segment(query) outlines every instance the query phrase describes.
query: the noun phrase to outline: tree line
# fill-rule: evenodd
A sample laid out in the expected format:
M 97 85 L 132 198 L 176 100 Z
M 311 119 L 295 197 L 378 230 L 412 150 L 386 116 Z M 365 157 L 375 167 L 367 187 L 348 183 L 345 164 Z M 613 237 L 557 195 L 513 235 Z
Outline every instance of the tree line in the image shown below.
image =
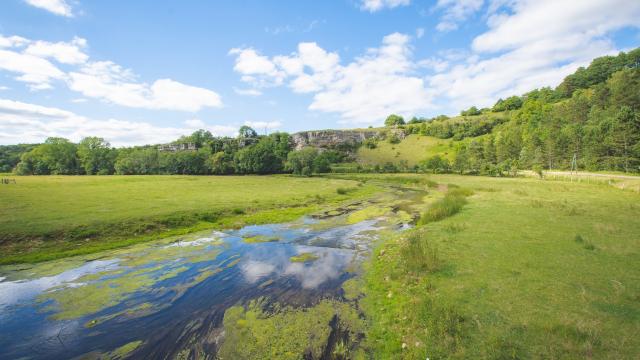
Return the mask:
M 174 150 L 182 147 L 160 146 L 140 146 L 125 148 L 114 148 L 105 139 L 98 137 L 86 137 L 76 144 L 67 139 L 56 137 L 48 138 L 42 145 L 30 146 L 30 150 L 23 153 L 15 169 L 15 173 L 21 175 L 109 175 L 114 174 L 127 175 L 179 174 L 192 175 L 271 174 L 290 172 L 299 175 L 310 175 L 314 173 L 329 172 L 331 164 L 342 161 L 347 154 L 334 150 L 320 151 L 314 148 L 306 148 L 301 151 L 293 151 L 290 134 L 282 132 L 261 136 L 248 126 L 242 126 L 237 137 L 217 137 L 205 130 L 199 130 L 188 136 L 184 136 L 175 141 L 173 145 L 188 144 L 192 146 L 191 150 Z

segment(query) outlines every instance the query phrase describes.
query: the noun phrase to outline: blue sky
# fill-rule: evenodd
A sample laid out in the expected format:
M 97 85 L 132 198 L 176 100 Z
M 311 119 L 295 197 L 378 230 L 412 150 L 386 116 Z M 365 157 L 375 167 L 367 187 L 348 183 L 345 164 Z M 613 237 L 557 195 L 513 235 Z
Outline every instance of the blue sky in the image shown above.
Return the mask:
M 85 136 L 100 135 L 118 146 L 166 142 L 200 128 L 232 137 L 243 124 L 253 125 L 259 132 L 378 126 L 389 113 L 430 117 L 439 114 L 454 114 L 470 106 L 490 106 L 500 97 L 523 93 L 539 86 L 553 86 L 578 67 L 587 65 L 592 58 L 638 47 L 640 40 L 640 2 L 624 0 L 539 1 L 519 0 L 455 0 L 211 1 L 168 1 L 4 0 L 0 3 L 0 144 L 40 142 L 50 136 L 63 136 L 75 141 Z

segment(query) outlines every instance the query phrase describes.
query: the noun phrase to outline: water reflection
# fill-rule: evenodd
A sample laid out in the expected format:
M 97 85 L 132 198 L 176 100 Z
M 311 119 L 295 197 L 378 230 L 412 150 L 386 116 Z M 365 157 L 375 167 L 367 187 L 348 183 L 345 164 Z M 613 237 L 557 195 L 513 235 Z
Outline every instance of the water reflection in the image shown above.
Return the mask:
M 239 302 L 263 296 L 279 302 L 306 303 L 311 299 L 338 293 L 341 282 L 351 276 L 350 271 L 371 243 L 372 235 L 384 225 L 373 219 L 353 224 L 322 222 L 305 218 L 295 223 L 248 226 L 235 231 L 194 234 L 175 239 L 171 242 L 163 241 L 100 254 L 100 260 L 91 260 L 63 271 L 66 261 L 37 265 L 27 270 L 12 270 L 9 275 L 0 271 L 0 358 L 68 358 L 99 350 L 105 352 L 138 340 L 144 341 L 138 351 L 152 357 L 155 351 L 178 351 L 182 344 L 216 331 L 225 309 Z M 305 261 L 293 262 L 291 256 L 311 254 Z M 244 241 L 251 237 L 269 241 L 249 243 Z M 175 348 L 166 348 L 173 343 Z M 38 276 L 39 271 L 47 275 Z

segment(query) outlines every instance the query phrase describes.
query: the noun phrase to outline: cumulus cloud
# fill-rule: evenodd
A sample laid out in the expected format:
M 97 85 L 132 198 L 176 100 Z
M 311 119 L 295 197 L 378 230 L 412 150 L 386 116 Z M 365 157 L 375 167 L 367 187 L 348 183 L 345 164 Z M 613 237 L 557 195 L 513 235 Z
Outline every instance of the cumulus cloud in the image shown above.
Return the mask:
M 438 0 L 435 9 L 444 11 L 440 21 L 436 26 L 436 30 L 443 32 L 451 31 L 457 29 L 459 23 L 467 19 L 481 8 L 483 4 L 484 0 Z
M 59 69 L 56 65 L 45 59 L 39 57 L 10 50 L 4 50 L 0 49 L 0 70 L 2 70 L 18 74 L 15 80 L 26 83 L 33 90 L 42 90 L 52 88 L 51 81 L 58 79 L 64 79 L 65 75 L 63 71 Z
M 139 81 L 133 71 L 110 61 L 91 61 L 85 52 L 87 41 L 76 36 L 71 42 L 60 42 L 34 41 L 17 36 L 5 37 L 0 35 L 0 69 L 17 74 L 15 80 L 27 83 L 31 90 L 52 89 L 54 80 L 64 81 L 70 89 L 78 92 L 89 98 L 95 98 L 118 105 L 139 108 L 173 110 L 191 112 L 196 112 L 205 107 L 219 108 L 223 105 L 219 94 L 211 90 L 186 84 L 170 79 L 159 79 L 150 84 Z M 63 71 L 65 66 L 73 68 L 67 72 Z
M 575 71 L 578 67 L 587 65 L 593 58 L 618 52 L 608 34 L 623 27 L 640 27 L 640 3 L 621 0 L 593 0 L 570 3 L 550 0 L 530 1 L 500 1 L 491 3 L 487 20 L 489 29 L 474 39 L 469 53 L 462 58 L 451 58 L 449 70 L 430 77 L 429 84 L 448 104 L 451 109 L 461 109 L 471 105 L 488 106 L 494 103 L 498 98 L 526 92 L 537 87 L 557 85 L 567 75 Z
M 86 40 L 78 37 L 76 37 L 70 42 L 62 42 L 52 43 L 44 41 L 36 41 L 31 43 L 23 53 L 43 58 L 51 58 L 56 60 L 57 62 L 65 64 L 81 64 L 87 61 L 88 55 L 84 53 L 82 49 L 86 47 Z
M 78 72 L 70 72 L 68 82 L 69 88 L 91 98 L 95 98 L 119 105 L 138 108 L 175 110 L 191 112 L 196 112 L 205 107 L 222 107 L 221 97 L 216 93 L 207 89 L 186 85 L 170 79 L 160 79 L 155 81 L 151 85 L 137 81 L 132 71 L 109 61 L 100 61 L 86 64 Z
M 72 17 L 73 15 L 71 6 L 64 0 L 23 0 L 28 4 L 35 7 L 43 9 L 57 15 L 68 17 Z
M 360 7 L 363 11 L 376 12 L 381 10 L 387 8 L 391 9 L 400 6 L 405 6 L 410 4 L 411 0 L 361 0 Z
M 167 127 L 157 126 L 147 122 L 135 122 L 115 119 L 101 120 L 91 119 L 66 110 L 27 103 L 6 99 L 0 99 L 0 144 L 33 143 L 43 142 L 47 137 L 55 136 L 68 138 L 73 141 L 78 141 L 85 136 L 102 136 L 116 146 L 125 146 L 149 144 L 168 142 L 201 128 L 211 131 L 215 135 L 231 136 L 237 133 L 237 127 L 225 125 L 208 125 L 201 121 L 187 120 L 183 127 Z
M 340 114 L 345 123 L 360 123 L 369 124 L 378 122 L 392 112 L 410 114 L 422 109 L 428 108 L 431 96 L 425 85 L 424 79 L 413 74 L 417 66 L 412 59 L 412 49 L 409 43 L 410 37 L 404 34 L 394 33 L 383 38 L 382 45 L 377 48 L 372 48 L 349 64 L 342 65 L 338 54 L 324 49 L 314 42 L 299 43 L 295 53 L 270 57 L 258 54 L 254 49 L 245 49 L 251 51 L 250 56 L 243 57 L 241 51 L 231 50 L 237 56 L 236 64 L 255 58 L 254 53 L 260 57 L 260 66 L 251 66 L 244 64 L 233 68 L 242 75 L 241 79 L 253 85 L 268 84 L 287 84 L 295 93 L 313 93 L 313 102 L 308 106 L 310 110 Z

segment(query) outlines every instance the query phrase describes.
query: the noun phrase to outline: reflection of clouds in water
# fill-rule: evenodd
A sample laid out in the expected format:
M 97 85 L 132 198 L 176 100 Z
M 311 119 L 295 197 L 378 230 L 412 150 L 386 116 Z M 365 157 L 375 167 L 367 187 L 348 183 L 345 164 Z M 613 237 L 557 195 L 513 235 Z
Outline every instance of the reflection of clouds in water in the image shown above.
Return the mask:
M 217 231 L 213 231 L 211 237 L 204 237 L 189 241 L 178 241 L 168 245 L 163 248 L 182 247 L 196 246 L 205 244 L 218 241 L 222 238 L 227 236 L 227 234 Z
M 296 277 L 303 287 L 308 289 L 317 287 L 325 282 L 339 277 L 343 271 L 345 264 L 347 264 L 352 254 L 346 251 L 321 249 L 321 250 L 308 247 L 299 247 L 299 253 L 306 252 L 312 252 L 320 258 L 310 263 L 291 263 L 284 269 L 284 274 Z
M 382 227 L 375 226 L 378 220 L 367 220 L 356 224 L 338 227 L 323 231 L 317 234 L 314 238 L 310 239 L 309 243 L 318 246 L 324 246 L 351 249 L 356 249 L 358 241 L 365 241 L 369 242 L 370 236 L 362 233 L 369 231 L 382 229 Z
M 276 266 L 267 262 L 250 260 L 241 265 L 241 269 L 246 279 L 249 283 L 253 283 L 262 277 L 270 274 L 274 272 L 276 268 Z
M 65 271 L 57 275 L 42 277 L 26 281 L 22 280 L 18 281 L 0 282 L 0 309 L 27 300 L 34 298 L 42 292 L 46 290 L 75 280 L 83 276 L 96 273 L 102 271 L 112 270 L 118 267 L 119 258 L 109 260 L 99 260 L 88 262 L 77 268 Z
M 207 237 L 189 241 L 178 241 L 169 245 L 168 245 L 163 248 L 181 247 L 185 247 L 196 246 L 204 244 L 213 242 L 218 240 L 217 238 Z

